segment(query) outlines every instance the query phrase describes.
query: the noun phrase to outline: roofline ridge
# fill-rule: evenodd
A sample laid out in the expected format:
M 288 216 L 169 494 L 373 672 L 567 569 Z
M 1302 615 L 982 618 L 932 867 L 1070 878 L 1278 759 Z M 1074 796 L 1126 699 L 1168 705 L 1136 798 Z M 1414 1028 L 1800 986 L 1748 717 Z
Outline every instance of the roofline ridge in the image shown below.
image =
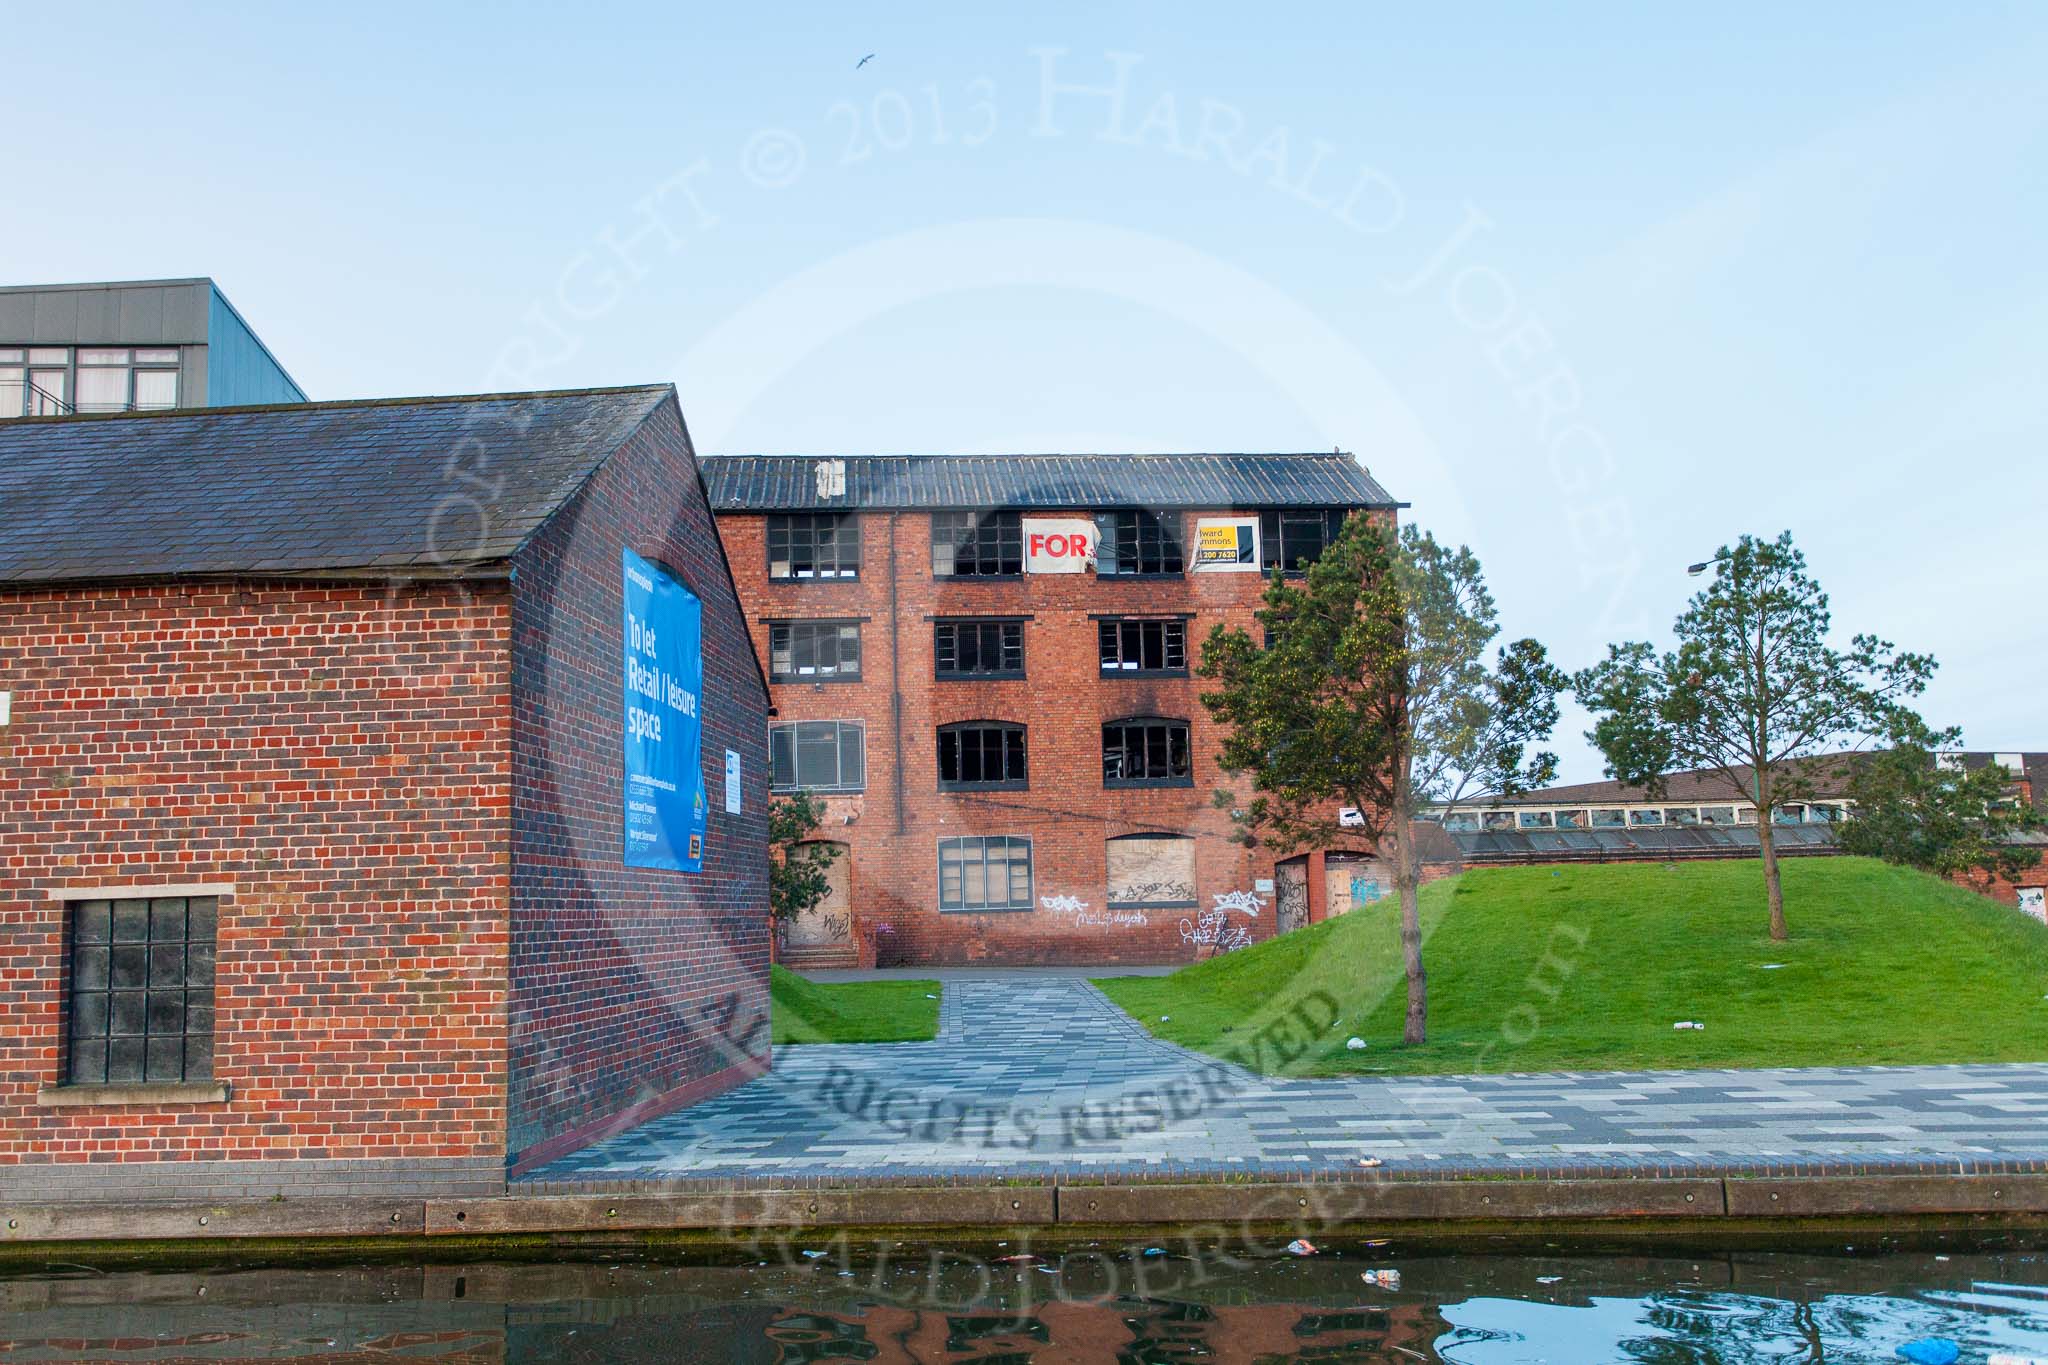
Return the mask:
M 490 402 L 634 393 L 666 394 L 674 391 L 673 382 L 562 389 L 327 400 L 277 404 L 254 404 L 120 412 L 30 416 L 0 419 L 0 429 L 33 424 L 51 425 L 84 422 L 133 420 L 157 420 L 238 414 L 363 409 Z
M 1069 458 L 1164 459 L 1208 458 L 1243 459 L 1358 458 L 1353 451 L 1312 451 L 1048 451 L 957 453 L 936 452 L 802 453 L 741 452 L 703 453 L 699 458 L 705 460 L 748 459 L 763 460 L 997 460 Z

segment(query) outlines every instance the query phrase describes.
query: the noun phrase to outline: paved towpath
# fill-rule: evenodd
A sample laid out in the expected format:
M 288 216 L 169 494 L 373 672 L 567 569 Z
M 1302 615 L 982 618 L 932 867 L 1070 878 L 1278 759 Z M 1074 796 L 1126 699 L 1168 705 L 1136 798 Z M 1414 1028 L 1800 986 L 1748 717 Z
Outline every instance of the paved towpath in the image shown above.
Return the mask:
M 1563 1170 L 1751 1166 L 1903 1166 L 1951 1170 L 1991 1164 L 2048 1163 L 2048 1064 L 1294 1079 L 1266 1078 L 1154 1039 L 1082 977 L 1055 973 L 944 973 L 940 1034 L 931 1043 L 778 1047 L 771 1075 L 547 1166 L 514 1187 L 567 1188 L 587 1183 L 1129 1175 L 1265 1175 L 1355 1172 L 1368 1157 L 1392 1173 L 1500 1168 Z

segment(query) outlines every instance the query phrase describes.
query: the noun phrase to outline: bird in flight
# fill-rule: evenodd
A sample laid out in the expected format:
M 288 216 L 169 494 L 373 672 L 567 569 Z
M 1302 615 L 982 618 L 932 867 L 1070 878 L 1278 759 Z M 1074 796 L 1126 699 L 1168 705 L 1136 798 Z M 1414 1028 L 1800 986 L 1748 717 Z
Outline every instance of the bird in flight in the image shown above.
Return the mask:
M 856 65 L 856 70 L 860 69 L 875 57 L 875 53 L 869 53 L 860 59 Z

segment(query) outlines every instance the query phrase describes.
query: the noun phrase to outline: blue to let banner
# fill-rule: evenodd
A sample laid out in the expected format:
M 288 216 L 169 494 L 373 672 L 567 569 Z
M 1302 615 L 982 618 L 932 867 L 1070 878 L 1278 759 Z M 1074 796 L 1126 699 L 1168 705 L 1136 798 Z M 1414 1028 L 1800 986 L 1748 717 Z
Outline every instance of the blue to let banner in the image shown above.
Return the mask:
M 702 688 L 701 605 L 699 599 L 667 572 L 629 550 L 622 550 L 623 642 L 624 861 L 625 865 L 700 872 L 707 821 L 706 791 L 702 772 L 700 703 Z

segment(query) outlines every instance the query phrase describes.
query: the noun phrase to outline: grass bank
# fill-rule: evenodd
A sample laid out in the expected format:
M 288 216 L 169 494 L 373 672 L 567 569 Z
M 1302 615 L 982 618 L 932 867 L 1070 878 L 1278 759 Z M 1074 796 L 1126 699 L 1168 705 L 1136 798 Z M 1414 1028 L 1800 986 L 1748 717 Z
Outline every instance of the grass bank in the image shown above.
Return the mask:
M 1390 900 L 1164 977 L 1101 979 L 1104 992 L 1161 1038 L 1273 1071 L 1324 1074 L 1895 1064 L 2048 1059 L 2048 929 L 2013 910 L 1929 876 L 1860 858 L 1791 859 L 1782 865 L 1791 941 L 1769 940 L 1760 867 L 1752 861 L 1481 869 L 1422 889 L 1431 1010 L 1429 1042 L 1413 1048 L 1400 1044 L 1405 997 L 1395 903 Z M 1698 1021 L 1702 1030 L 1674 1030 L 1678 1021 Z
M 937 1036 L 941 984 L 932 980 L 898 980 L 834 983 L 815 983 L 778 965 L 771 968 L 772 1031 L 775 1044 L 927 1041 Z

